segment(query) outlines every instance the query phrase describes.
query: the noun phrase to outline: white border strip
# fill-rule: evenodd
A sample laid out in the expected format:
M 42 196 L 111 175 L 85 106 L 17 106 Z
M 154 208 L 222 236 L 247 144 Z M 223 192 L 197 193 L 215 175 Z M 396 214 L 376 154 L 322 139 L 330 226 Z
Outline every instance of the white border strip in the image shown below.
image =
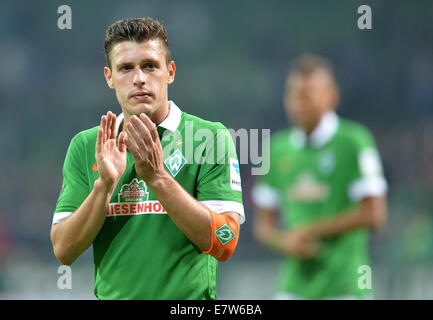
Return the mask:
M 280 205 L 280 198 L 279 193 L 276 189 L 265 184 L 259 184 L 254 186 L 251 192 L 251 198 L 254 204 L 259 207 L 266 209 L 278 209 Z
M 56 212 L 58 213 L 54 213 L 53 219 L 52 223 L 53 225 L 58 223 L 62 220 L 72 215 L 72 212 Z
M 208 208 L 217 213 L 229 212 L 229 211 L 238 213 L 239 214 L 241 219 L 240 224 L 244 223 L 245 219 L 244 206 L 240 203 L 235 201 L 213 200 L 205 200 L 199 202 L 201 203 Z
M 359 179 L 350 184 L 348 191 L 348 195 L 350 199 L 354 201 L 358 201 L 366 197 L 373 196 L 382 196 L 386 194 L 388 187 L 386 180 L 381 176 L 373 176 Z

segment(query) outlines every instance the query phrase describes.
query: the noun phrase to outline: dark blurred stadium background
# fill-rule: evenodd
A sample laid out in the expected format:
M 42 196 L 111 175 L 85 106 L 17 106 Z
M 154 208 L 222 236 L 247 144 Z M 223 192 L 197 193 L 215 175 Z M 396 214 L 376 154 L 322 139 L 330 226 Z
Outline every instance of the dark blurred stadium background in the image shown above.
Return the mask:
M 70 139 L 79 131 L 97 125 L 102 114 L 109 110 L 120 112 L 114 93 L 106 85 L 103 75 L 104 59 L 103 48 L 104 32 L 111 23 L 124 17 L 151 16 L 166 24 L 177 69 L 176 80 L 169 90 L 169 97 L 185 111 L 213 121 L 220 121 L 230 128 L 270 128 L 274 132 L 287 126 L 282 103 L 283 88 L 288 61 L 306 51 L 325 55 L 334 62 L 341 91 L 340 114 L 369 126 L 377 139 L 389 185 L 389 220 L 385 229 L 372 233 L 371 245 L 373 284 L 378 299 L 433 299 L 433 142 L 433 52 L 433 1 L 311 1 L 227 1 L 154 1 L 0 1 L 0 8 L 0 151 L 0 298 L 25 299 L 93 298 L 93 270 L 91 249 L 72 266 L 72 290 L 58 290 L 57 285 L 59 264 L 53 255 L 49 235 L 53 211 L 61 186 L 63 161 Z M 252 237 L 252 212 L 250 192 L 254 177 L 250 175 L 250 165 L 241 165 L 247 222 L 243 225 L 238 250 L 228 263 L 220 264 L 219 281 L 219 299 L 271 299 L 280 257 L 260 247 Z M 373 30 L 359 30 L 357 8 L 363 4 L 370 5 L 373 17 Z M 59 30 L 57 9 L 62 3 L 72 7 L 72 30 Z

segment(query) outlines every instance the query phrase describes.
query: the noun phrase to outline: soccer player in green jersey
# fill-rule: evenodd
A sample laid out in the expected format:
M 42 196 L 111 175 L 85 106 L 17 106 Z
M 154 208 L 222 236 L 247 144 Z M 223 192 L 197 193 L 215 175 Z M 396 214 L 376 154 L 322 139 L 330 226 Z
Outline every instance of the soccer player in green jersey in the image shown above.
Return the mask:
M 276 299 L 352 299 L 372 297 L 372 288 L 359 280 L 370 267 L 368 248 L 369 229 L 383 226 L 386 220 L 386 198 L 387 184 L 384 178 L 380 158 L 373 138 L 368 129 L 360 124 L 338 117 L 335 111 L 339 99 L 337 84 L 331 64 L 322 57 L 306 53 L 292 63 L 288 74 L 284 101 L 287 114 L 293 123 L 294 127 L 272 134 L 270 145 L 270 170 L 268 174 L 259 178 L 251 194 L 257 210 L 254 222 L 254 233 L 259 242 L 283 254 L 285 258 L 280 270 Z
M 228 130 L 220 123 L 210 122 L 183 112 L 174 102 L 168 100 L 168 87 L 174 80 L 176 68 L 171 56 L 165 26 L 150 18 L 128 18 L 115 23 L 106 31 L 105 50 L 107 62 L 104 72 L 108 86 L 115 91 L 122 112 L 118 117 L 110 111 L 102 116 L 99 126 L 80 132 L 72 139 L 66 155 L 63 170 L 63 185 L 54 213 L 51 238 L 55 255 L 62 264 L 71 265 L 88 247 L 93 245 L 95 296 L 100 299 L 216 299 L 217 263 L 228 259 L 235 249 L 238 239 L 240 225 L 244 220 L 239 168 L 235 147 Z

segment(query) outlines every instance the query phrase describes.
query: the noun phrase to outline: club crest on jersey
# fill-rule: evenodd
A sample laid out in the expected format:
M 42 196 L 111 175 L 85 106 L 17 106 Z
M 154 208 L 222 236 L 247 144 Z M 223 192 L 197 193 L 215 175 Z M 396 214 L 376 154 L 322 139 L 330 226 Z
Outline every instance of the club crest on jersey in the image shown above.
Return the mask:
M 169 156 L 164 162 L 165 165 L 173 177 L 174 177 L 178 174 L 185 164 L 186 160 L 179 149 L 175 149 L 177 150 Z
M 137 202 L 148 201 L 149 195 L 147 191 L 147 186 L 142 180 L 138 181 L 138 180 L 139 179 L 135 178 L 128 184 L 124 184 L 121 189 L 118 195 L 118 202 Z
M 321 172 L 326 175 L 330 175 L 335 169 L 336 165 L 336 157 L 334 152 L 330 150 L 326 150 L 319 154 L 318 161 L 318 167 Z

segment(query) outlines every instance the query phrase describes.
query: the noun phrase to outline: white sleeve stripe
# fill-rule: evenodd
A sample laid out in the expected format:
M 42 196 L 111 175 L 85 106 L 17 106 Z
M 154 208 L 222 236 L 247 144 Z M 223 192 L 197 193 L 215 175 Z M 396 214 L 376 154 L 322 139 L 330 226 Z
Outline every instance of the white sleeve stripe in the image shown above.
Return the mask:
M 229 212 L 227 211 L 235 212 L 239 214 L 241 219 L 241 224 L 244 223 L 245 219 L 244 208 L 243 204 L 240 203 L 235 201 L 215 200 L 205 200 L 199 202 L 203 204 L 203 205 L 215 212 L 218 213 Z
M 54 214 L 52 223 L 53 225 L 58 223 L 62 220 L 72 215 L 72 212 L 59 212 Z
M 259 184 L 254 186 L 251 192 L 252 201 L 256 206 L 267 209 L 277 209 L 280 205 L 280 197 L 277 189 L 265 184 Z
M 350 184 L 348 191 L 348 195 L 350 199 L 354 201 L 358 201 L 366 197 L 371 196 L 381 196 L 387 193 L 388 187 L 386 180 L 381 176 L 372 176 L 368 177 L 365 177 L 357 180 Z

